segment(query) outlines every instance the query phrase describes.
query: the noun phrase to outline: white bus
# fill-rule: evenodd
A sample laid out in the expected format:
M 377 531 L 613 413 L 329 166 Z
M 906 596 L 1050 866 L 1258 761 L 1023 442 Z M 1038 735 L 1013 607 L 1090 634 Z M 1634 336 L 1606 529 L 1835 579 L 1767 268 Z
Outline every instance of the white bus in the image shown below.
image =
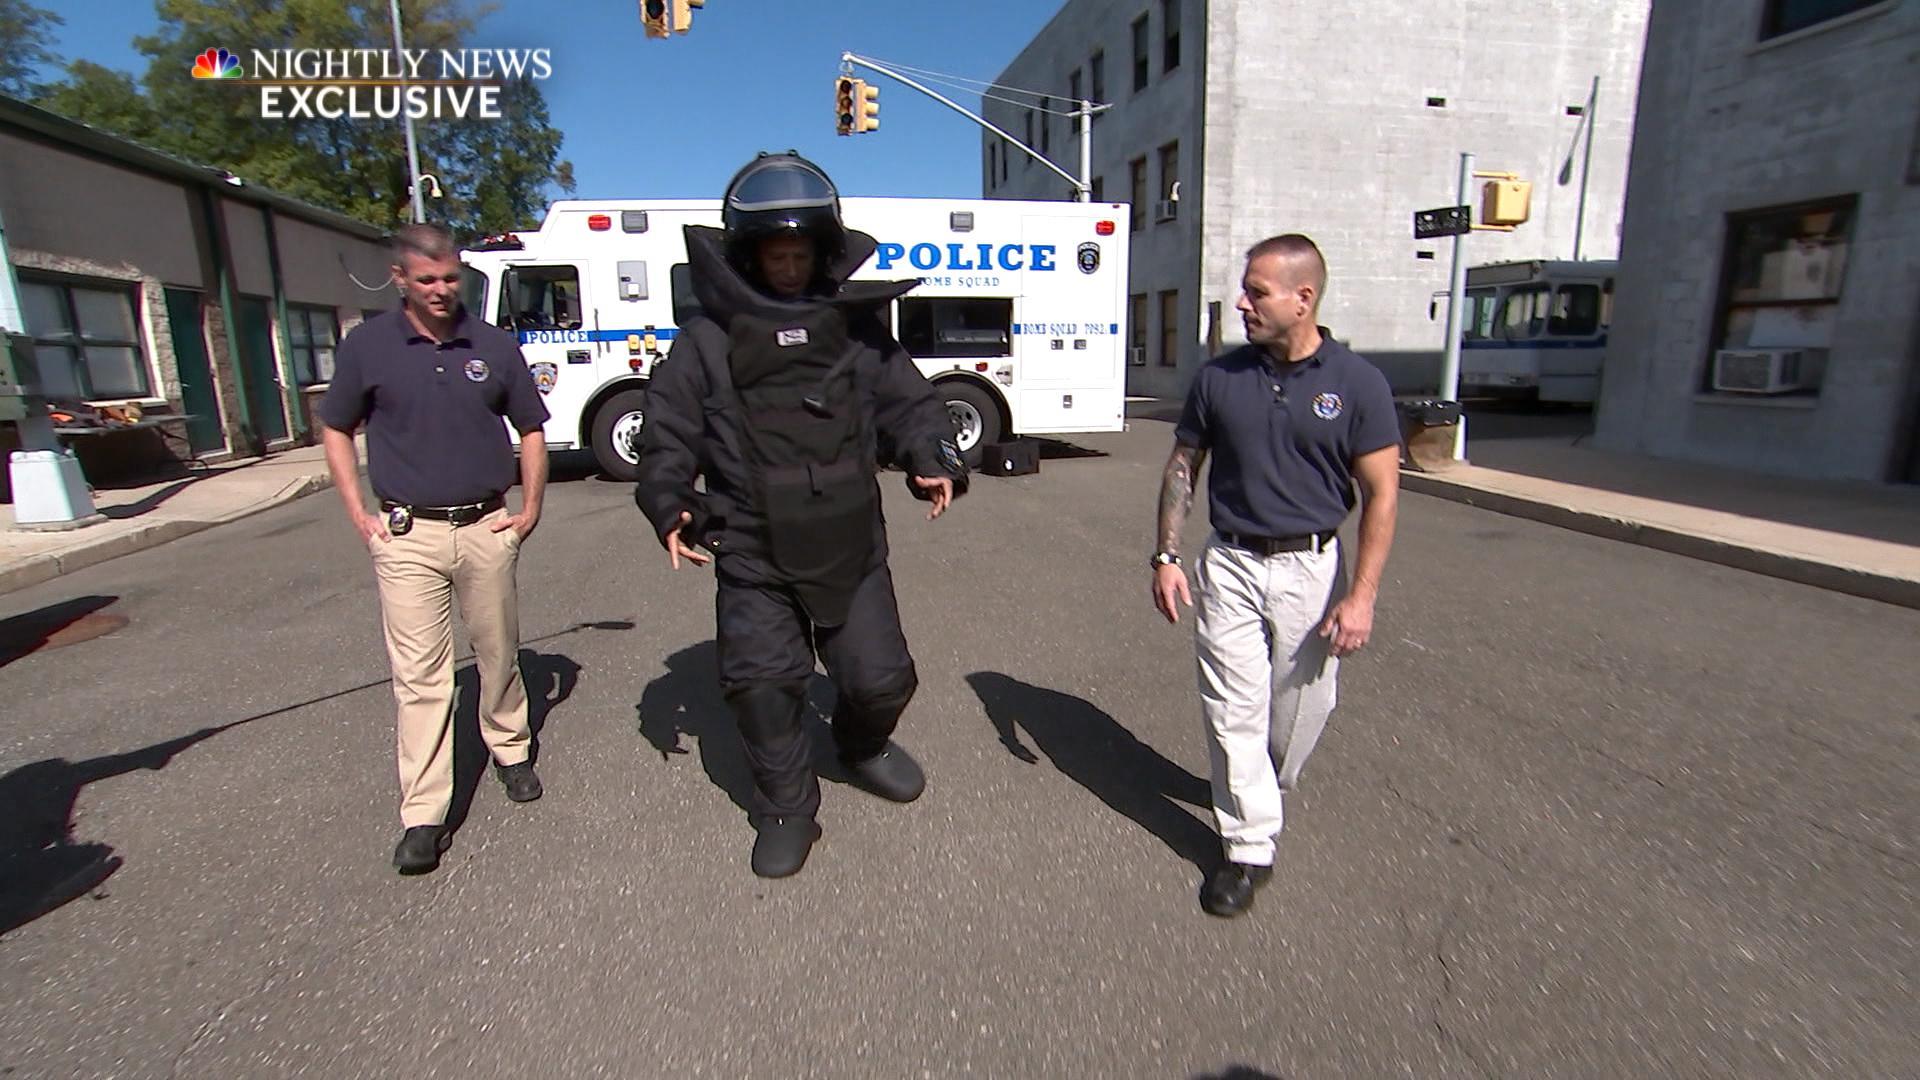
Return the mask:
M 947 400 L 963 454 L 976 465 L 987 445 L 1015 435 L 1119 431 L 1123 428 L 1129 221 L 1126 204 L 844 197 L 841 210 L 848 227 L 873 235 L 880 247 L 853 277 L 886 280 L 921 278 L 922 284 L 887 310 L 888 326 Z M 688 272 L 683 225 L 720 226 L 720 201 L 572 200 L 553 203 L 538 231 L 491 238 L 464 252 L 466 306 L 490 322 L 516 331 L 552 417 L 544 429 L 550 448 L 590 448 L 608 475 L 627 480 L 636 476 L 646 380 L 686 318 L 698 311 Z
M 1462 320 L 1460 395 L 1521 396 L 1548 402 L 1591 404 L 1596 401 L 1611 315 L 1616 261 L 1529 260 L 1469 267 L 1466 276 L 1466 303 Z

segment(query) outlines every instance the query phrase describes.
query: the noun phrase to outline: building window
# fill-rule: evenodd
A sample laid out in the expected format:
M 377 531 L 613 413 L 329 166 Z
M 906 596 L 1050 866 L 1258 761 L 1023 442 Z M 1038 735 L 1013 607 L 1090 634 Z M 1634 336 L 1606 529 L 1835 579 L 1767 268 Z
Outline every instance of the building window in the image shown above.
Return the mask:
M 1009 155 L 1010 146 L 1003 140 L 1000 145 L 1000 179 L 1003 184 L 1007 182 L 1009 177 Z
M 899 341 L 909 354 L 918 358 L 977 358 L 1011 356 L 1012 300 L 1003 298 L 941 298 L 903 298 L 899 303 Z
M 990 193 L 996 187 L 997 173 L 995 162 L 995 143 L 990 141 L 986 146 L 985 180 L 987 189 Z
M 1163 35 L 1163 57 L 1162 64 L 1163 74 L 1173 71 L 1180 66 L 1180 0 L 1161 0 Z
M 1104 75 L 1104 51 L 1096 51 L 1089 59 L 1090 100 L 1096 104 L 1104 103 L 1106 99 L 1106 87 Z M 1102 114 L 1095 113 L 1093 123 L 1097 126 Z
M 1178 291 L 1164 291 L 1159 294 L 1161 327 L 1159 362 L 1161 367 L 1176 367 L 1178 360 Z
M 82 401 L 150 397 L 151 383 L 135 316 L 135 297 L 133 287 L 103 284 L 76 284 L 22 277 L 20 291 L 28 332 L 33 338 L 42 389 L 48 398 Z
M 1135 94 L 1147 88 L 1149 76 L 1148 15 L 1142 14 L 1132 23 L 1132 50 L 1133 72 L 1132 88 Z
M 1097 203 L 1105 201 L 1104 194 L 1104 185 L 1102 176 L 1096 176 L 1091 179 L 1090 184 L 1091 189 L 1090 200 Z
M 1052 99 L 1048 97 L 1042 97 L 1040 103 L 1040 149 L 1042 154 L 1050 157 L 1050 120 L 1052 109 Z
M 1138 157 L 1130 161 L 1130 229 L 1136 232 L 1143 229 L 1146 221 L 1148 195 L 1147 174 L 1147 161 L 1145 157 Z
M 1129 300 L 1128 355 L 1129 363 L 1135 366 L 1144 366 L 1145 362 L 1148 333 L 1148 296 L 1143 293 L 1130 295 Z
M 1767 0 L 1761 35 L 1763 40 L 1807 28 L 1876 4 L 1882 0 Z
M 335 366 L 335 350 L 338 340 L 337 320 L 333 309 L 300 305 L 288 305 L 289 338 L 297 383 L 304 387 L 330 382 Z M 483 310 L 477 307 L 469 310 Z
M 1081 133 L 1081 119 L 1077 114 L 1083 99 L 1081 72 L 1077 69 L 1070 74 L 1069 85 L 1070 109 L 1076 113 L 1070 123 L 1070 130 L 1076 137 Z
M 1744 383 L 1754 367 L 1760 367 L 1758 389 L 1816 390 L 1824 372 L 1825 352 L 1831 345 L 1858 199 L 1851 197 L 1733 215 L 1729 217 L 1721 303 L 1705 389 Z M 1770 373 L 1764 368 L 1778 364 L 1782 370 Z M 1722 351 L 1743 354 L 1728 360 Z
M 1028 148 L 1033 147 L 1035 140 L 1035 117 L 1033 109 L 1027 109 L 1025 113 L 1025 131 L 1023 141 Z M 1023 156 L 1023 166 L 1030 167 L 1032 162 L 1031 154 Z
M 1168 221 L 1174 219 L 1177 206 L 1178 162 L 1178 143 L 1174 142 L 1162 146 L 1159 151 L 1160 187 L 1161 205 L 1156 206 L 1156 221 Z

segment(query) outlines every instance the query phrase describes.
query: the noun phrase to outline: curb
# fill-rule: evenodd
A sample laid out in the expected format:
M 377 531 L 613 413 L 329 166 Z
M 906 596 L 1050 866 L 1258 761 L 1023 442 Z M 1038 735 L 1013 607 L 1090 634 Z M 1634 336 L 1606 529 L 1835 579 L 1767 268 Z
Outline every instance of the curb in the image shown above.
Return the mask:
M 1920 581 L 1866 569 L 1819 561 L 1808 557 L 1744 545 L 1710 536 L 1479 488 L 1427 474 L 1403 471 L 1400 486 L 1405 490 L 1621 542 L 1630 543 L 1741 570 L 1914 609 L 1920 609 Z
M 32 555 L 0 571 L 0 593 L 11 592 L 135 552 L 159 546 L 173 540 L 273 509 L 332 486 L 330 474 L 318 473 L 294 479 L 272 496 L 211 519 L 201 520 L 165 520 L 125 533 L 78 545 L 64 553 Z

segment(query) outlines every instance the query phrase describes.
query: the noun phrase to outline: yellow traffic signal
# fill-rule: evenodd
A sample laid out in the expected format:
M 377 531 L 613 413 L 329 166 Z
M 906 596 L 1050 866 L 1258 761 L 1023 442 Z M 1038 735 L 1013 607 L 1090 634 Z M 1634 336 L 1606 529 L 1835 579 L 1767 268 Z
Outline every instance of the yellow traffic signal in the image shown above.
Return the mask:
M 853 134 L 855 121 L 856 100 L 859 96 L 859 88 L 865 85 L 862 81 L 845 76 L 836 79 L 836 133 L 843 136 Z
M 1484 224 L 1499 226 L 1516 226 L 1526 222 L 1530 215 L 1531 182 L 1516 178 L 1490 180 L 1484 185 L 1480 219 Z
M 879 117 L 879 87 L 856 81 L 854 130 L 857 134 L 877 130 L 880 124 Z
M 668 23 L 667 0 L 639 0 L 639 7 L 645 33 L 648 38 L 668 38 L 671 34 Z
M 691 9 L 704 7 L 705 0 L 672 0 L 673 8 L 672 28 L 674 32 L 684 34 L 690 30 L 693 16 Z

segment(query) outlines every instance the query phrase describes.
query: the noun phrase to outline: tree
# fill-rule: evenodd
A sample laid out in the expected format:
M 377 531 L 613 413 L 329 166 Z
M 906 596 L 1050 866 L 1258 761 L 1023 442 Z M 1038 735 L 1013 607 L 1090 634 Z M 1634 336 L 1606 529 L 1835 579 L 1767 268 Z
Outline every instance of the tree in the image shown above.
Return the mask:
M 51 27 L 65 24 L 63 19 L 52 11 L 40 8 L 24 0 L 0 0 L 0 93 L 21 98 L 33 98 L 41 87 L 33 75 L 40 66 L 54 63 L 58 58 L 52 48 Z
M 149 59 L 137 107 L 114 99 L 132 83 L 107 71 L 69 68 L 69 79 L 44 98 L 57 111 L 148 143 L 175 156 L 226 169 L 252 183 L 389 228 L 411 220 L 411 201 L 402 121 L 343 118 L 261 119 L 258 86 L 189 78 L 194 58 L 211 46 L 225 46 L 248 63 L 256 49 L 391 49 L 392 35 L 387 0 L 156 0 L 161 29 L 134 42 Z M 464 232 L 525 221 L 543 207 L 549 184 L 571 189 L 571 166 L 558 158 L 562 135 L 552 127 L 543 94 L 536 83 L 515 81 L 501 86 L 502 120 L 416 120 L 422 172 L 437 176 L 447 197 L 426 202 L 427 217 Z M 460 0 L 407 0 L 404 10 L 407 49 L 458 49 L 475 24 Z

